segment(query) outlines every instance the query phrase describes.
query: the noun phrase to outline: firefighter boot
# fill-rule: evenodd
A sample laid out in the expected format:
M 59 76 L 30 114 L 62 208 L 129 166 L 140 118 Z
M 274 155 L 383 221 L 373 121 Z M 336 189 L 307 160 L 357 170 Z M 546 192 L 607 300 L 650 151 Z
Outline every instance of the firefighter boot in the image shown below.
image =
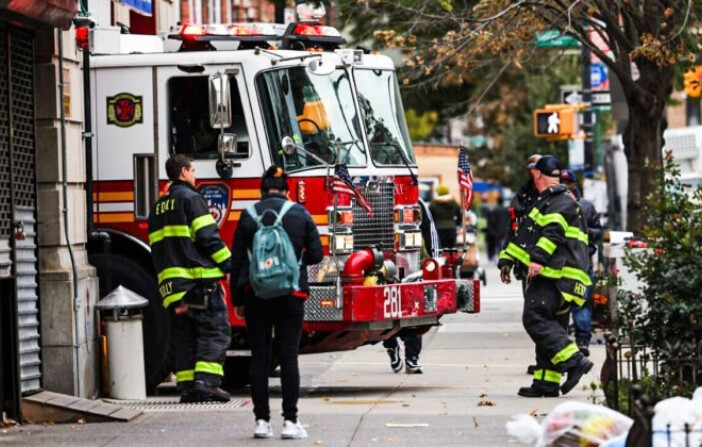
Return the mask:
M 567 378 L 561 387 L 562 394 L 564 395 L 571 391 L 577 384 L 584 374 L 588 373 L 593 368 L 593 363 L 579 352 L 573 357 L 572 366 L 566 368 Z
M 518 395 L 524 397 L 559 397 L 559 383 L 550 382 L 539 380 L 534 380 L 531 386 L 527 387 L 521 387 L 518 392 Z
M 180 403 L 189 403 L 193 402 L 194 395 L 193 394 L 193 381 L 186 381 L 182 382 L 178 382 L 176 387 L 180 395 Z
M 204 381 L 196 380 L 193 385 L 192 398 L 191 402 L 207 402 L 211 401 L 220 402 L 227 402 L 231 400 L 231 395 L 217 386 L 208 384 Z

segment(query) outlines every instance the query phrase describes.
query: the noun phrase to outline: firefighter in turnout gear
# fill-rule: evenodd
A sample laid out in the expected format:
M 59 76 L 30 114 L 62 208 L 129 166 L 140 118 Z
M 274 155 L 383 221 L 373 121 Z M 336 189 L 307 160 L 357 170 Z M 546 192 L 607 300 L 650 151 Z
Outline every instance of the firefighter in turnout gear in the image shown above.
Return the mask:
M 566 328 L 571 304 L 582 305 L 587 287 L 592 282 L 587 274 L 588 262 L 587 228 L 578 204 L 571 196 L 564 185 L 559 184 L 561 165 L 555 157 L 543 156 L 531 168 L 535 169 L 534 183 L 539 193 L 536 201 L 516 230 L 514 240 L 508 243 L 503 255 L 526 268 L 526 277 L 523 281 L 524 298 L 523 325 L 536 345 L 536 365 L 532 386 L 520 388 L 518 395 L 528 397 L 558 397 L 559 391 L 566 395 L 594 365 L 579 350 L 577 345 L 569 339 Z M 568 376 L 561 386 L 561 381 L 564 373 Z
M 175 354 L 175 371 L 182 402 L 227 401 L 231 398 L 228 393 L 220 389 L 226 352 L 230 344 L 230 329 L 223 291 L 219 283 L 230 272 L 231 252 L 220 238 L 217 223 L 210 213 L 205 199 L 195 188 L 195 169 L 190 158 L 182 154 L 170 156 L 166 163 L 166 172 L 172 183 L 167 193 L 156 202 L 149 216 L 149 239 L 161 297 L 171 319 Z

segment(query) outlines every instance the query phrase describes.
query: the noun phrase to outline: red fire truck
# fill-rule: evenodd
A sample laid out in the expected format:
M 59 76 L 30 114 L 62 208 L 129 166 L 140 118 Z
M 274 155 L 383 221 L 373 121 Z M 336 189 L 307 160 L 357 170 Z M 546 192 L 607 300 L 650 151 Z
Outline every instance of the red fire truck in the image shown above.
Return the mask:
M 393 63 L 387 56 L 339 47 L 345 42 L 337 30 L 312 21 L 286 25 L 245 23 L 232 25 L 186 26 L 166 37 L 125 35 L 110 29 L 90 31 L 90 98 L 92 109 L 93 226 L 111 239 L 110 251 L 93 242 L 89 248 L 90 262 L 98 268 L 103 294 L 120 284 L 150 299 L 144 322 L 145 356 L 148 387 L 155 387 L 172 369 L 168 321 L 158 293 L 149 250 L 147 220 L 151 204 L 168 187 L 164 163 L 169 154 L 186 153 L 194 158 L 199 191 L 203 194 L 226 242 L 230 244 L 242 210 L 259 199 L 260 176 L 271 163 L 283 166 L 290 174 L 291 199 L 305 206 L 318 226 L 326 254 L 322 264 L 307 267 L 312 288 L 306 307 L 301 353 L 348 350 L 380 341 L 403 331 L 426 331 L 446 313 L 479 311 L 479 282 L 455 279 L 456 252 L 420 263 L 421 236 L 416 163 L 407 130 Z M 229 311 L 233 337 L 225 372 L 232 384 L 246 380 L 247 344 L 245 326 Z M 336 163 L 346 166 L 354 184 L 363 192 L 372 212 L 365 210 L 352 196 L 332 193 L 330 185 Z

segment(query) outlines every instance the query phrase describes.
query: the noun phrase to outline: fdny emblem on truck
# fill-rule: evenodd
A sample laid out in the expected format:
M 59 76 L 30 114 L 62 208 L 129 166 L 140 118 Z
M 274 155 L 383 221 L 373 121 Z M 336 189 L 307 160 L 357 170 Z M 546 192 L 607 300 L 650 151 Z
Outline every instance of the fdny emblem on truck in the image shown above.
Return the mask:
M 120 127 L 129 127 L 135 124 L 141 124 L 143 121 L 143 115 L 142 96 L 136 96 L 129 93 L 120 93 L 114 96 L 107 97 L 107 123 L 116 125 Z
M 219 183 L 207 183 L 199 185 L 198 189 L 205 199 L 208 205 L 210 212 L 217 222 L 218 227 L 221 227 L 226 220 L 229 212 L 230 204 L 230 190 L 227 185 Z

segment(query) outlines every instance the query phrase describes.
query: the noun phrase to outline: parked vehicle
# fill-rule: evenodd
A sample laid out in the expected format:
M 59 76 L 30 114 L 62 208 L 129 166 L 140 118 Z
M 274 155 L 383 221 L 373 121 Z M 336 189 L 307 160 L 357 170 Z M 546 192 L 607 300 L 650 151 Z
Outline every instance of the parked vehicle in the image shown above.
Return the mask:
M 290 175 L 290 199 L 306 207 L 319 227 L 326 255 L 322 263 L 308 269 L 312 292 L 307 302 L 301 353 L 347 350 L 383 340 L 410 328 L 421 331 L 437 324 L 442 315 L 462 309 L 479 312 L 479 281 L 465 280 L 420 265 L 421 234 L 416 162 L 406 127 L 394 66 L 389 57 L 341 47 L 344 41 L 336 29 L 303 22 L 286 25 L 248 23 L 231 25 L 185 26 L 165 41 L 156 36 L 133 36 L 98 28 L 91 30 L 90 80 L 95 128 L 92 143 L 94 182 L 93 221 L 96 229 L 110 234 L 112 251 L 106 253 L 99 244 L 90 245 L 90 260 L 102 278 L 111 273 L 111 288 L 121 284 L 150 299 L 144 316 L 147 385 L 154 388 L 173 369 L 169 327 L 162 307 L 149 252 L 147 218 L 150 207 L 168 185 L 163 161 L 172 153 L 186 153 L 194 158 L 200 192 L 205 196 L 225 242 L 230 243 L 242 211 L 260 198 L 260 176 L 270 164 L 283 165 Z M 230 310 L 232 341 L 224 375 L 236 385 L 247 381 L 248 344 L 244 323 Z M 349 195 L 333 193 L 330 186 L 337 164 L 346 165 L 353 183 L 367 199 L 372 214 Z M 174 53 L 164 50 L 174 42 L 180 44 Z

